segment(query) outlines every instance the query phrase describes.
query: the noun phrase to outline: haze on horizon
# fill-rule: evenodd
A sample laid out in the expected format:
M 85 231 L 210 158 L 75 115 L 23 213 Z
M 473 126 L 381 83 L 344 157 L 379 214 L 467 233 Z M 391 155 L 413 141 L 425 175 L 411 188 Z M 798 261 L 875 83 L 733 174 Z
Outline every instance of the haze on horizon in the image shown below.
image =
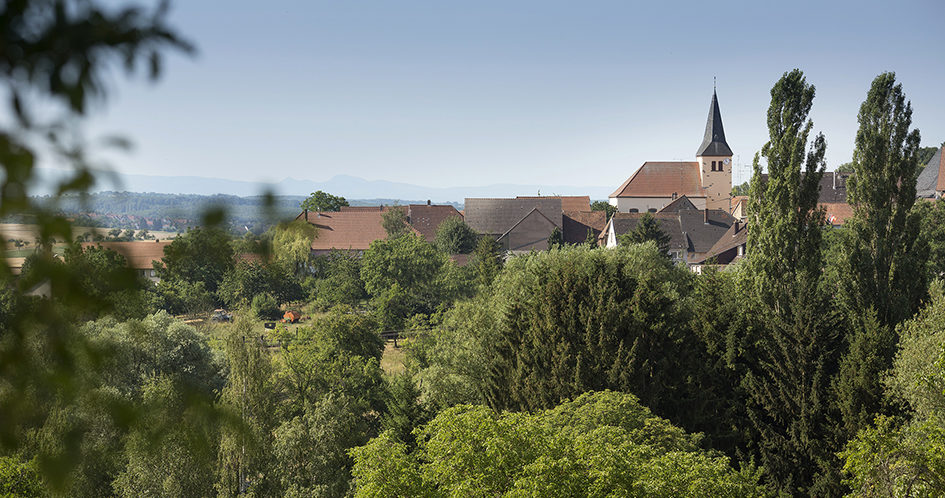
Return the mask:
M 437 187 L 497 184 L 618 185 L 646 160 L 692 160 L 702 137 L 715 77 L 727 139 L 736 154 L 735 184 L 749 179 L 752 156 L 768 138 L 765 120 L 770 88 L 783 72 L 798 66 L 818 89 L 811 116 L 816 130 L 826 134 L 828 170 L 851 159 L 858 110 L 875 75 L 894 70 L 914 108 L 913 126 L 921 130 L 923 147 L 945 142 L 945 56 L 944 3 L 934 0 L 813 2 L 680 2 L 637 5 L 619 1 L 580 3 L 560 1 L 482 2 L 461 5 L 435 1 L 369 2 L 280 1 L 178 2 L 172 5 L 172 22 L 199 48 L 196 58 L 173 57 L 159 84 L 115 83 L 113 99 L 89 127 L 93 135 L 119 132 L 137 145 L 131 153 L 106 156 L 119 171 L 125 174 L 220 177 L 234 180 L 276 182 L 287 177 L 321 182 L 339 174 Z

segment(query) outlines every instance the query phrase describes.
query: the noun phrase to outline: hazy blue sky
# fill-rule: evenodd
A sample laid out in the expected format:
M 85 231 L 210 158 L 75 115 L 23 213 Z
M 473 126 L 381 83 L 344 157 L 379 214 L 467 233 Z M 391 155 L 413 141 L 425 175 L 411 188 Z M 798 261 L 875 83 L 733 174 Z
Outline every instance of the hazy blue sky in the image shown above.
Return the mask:
M 112 160 L 121 171 L 140 174 L 219 176 L 242 180 L 279 180 L 286 177 L 322 180 L 341 174 L 435 186 L 478 185 L 498 183 L 618 185 L 646 160 L 692 160 L 702 137 L 715 75 L 727 139 L 746 180 L 752 157 L 766 139 L 765 117 L 771 85 L 786 71 L 798 66 L 818 89 L 811 118 L 828 139 L 828 169 L 850 159 L 858 109 L 873 78 L 882 71 L 894 70 L 914 108 L 914 125 L 921 130 L 924 146 L 945 142 L 945 0 L 631 2 L 627 1 L 296 1 L 178 0 L 173 7 L 172 22 L 199 47 L 195 58 L 173 57 L 158 85 L 120 83 L 106 112 L 94 121 L 94 132 L 122 132 L 137 143 L 133 154 Z

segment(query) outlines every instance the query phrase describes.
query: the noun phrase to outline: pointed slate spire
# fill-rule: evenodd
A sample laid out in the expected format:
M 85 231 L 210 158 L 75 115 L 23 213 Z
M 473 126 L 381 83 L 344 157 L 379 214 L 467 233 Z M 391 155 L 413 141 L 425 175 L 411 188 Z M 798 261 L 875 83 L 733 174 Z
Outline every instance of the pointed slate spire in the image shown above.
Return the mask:
M 711 102 L 703 141 L 697 152 L 696 156 L 732 156 L 733 154 L 725 139 L 724 131 L 717 96 L 714 89 Z

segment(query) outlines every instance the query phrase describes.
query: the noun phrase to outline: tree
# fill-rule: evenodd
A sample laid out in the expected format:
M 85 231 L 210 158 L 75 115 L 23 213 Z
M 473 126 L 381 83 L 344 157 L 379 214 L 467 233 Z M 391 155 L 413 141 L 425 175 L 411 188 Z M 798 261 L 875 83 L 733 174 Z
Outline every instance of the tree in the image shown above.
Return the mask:
M 295 275 L 302 275 L 308 272 L 308 266 L 311 256 L 311 244 L 318 234 L 316 227 L 307 221 L 302 219 L 278 225 L 272 229 L 272 253 L 275 261 L 284 265 L 291 269 Z
M 555 227 L 552 231 L 547 240 L 548 250 L 563 246 L 563 235 L 559 227 Z
M 344 197 L 335 196 L 319 190 L 314 192 L 306 199 L 300 203 L 300 208 L 304 210 L 315 211 L 340 211 L 341 207 L 350 206 Z
M 443 411 L 419 431 L 418 447 L 414 452 L 386 432 L 362 448 L 353 449 L 356 496 L 667 496 L 757 496 L 763 491 L 757 484 L 758 474 L 751 469 L 734 471 L 726 458 L 711 455 L 698 449 L 697 438 L 655 416 L 631 394 L 600 392 L 586 394 L 551 409 L 533 413 L 500 413 L 481 406 L 462 405 Z
M 176 238 L 164 248 L 163 265 L 155 263 L 156 274 L 163 280 L 179 280 L 193 283 L 202 282 L 210 293 L 216 291 L 226 272 L 234 266 L 233 252 L 228 234 L 220 228 L 207 228 L 197 227 L 190 230 L 185 234 Z
M 591 211 L 605 211 L 607 219 L 612 218 L 613 214 L 617 212 L 617 208 L 606 201 L 600 200 L 591 203 Z
M 840 493 L 835 452 L 839 449 L 831 423 L 830 382 L 836 368 L 837 337 L 836 324 L 821 284 L 823 211 L 817 207 L 820 180 L 824 170 L 825 139 L 822 134 L 816 136 L 808 148 L 808 137 L 813 126 L 808 117 L 815 94 L 815 88 L 806 82 L 802 72 L 796 69 L 782 76 L 771 90 L 771 102 L 767 115 L 769 140 L 755 156 L 753 177 L 749 197 L 748 272 L 752 277 L 747 286 L 750 307 L 757 320 L 757 336 L 743 358 L 748 368 L 745 383 L 756 451 L 762 462 L 770 487 L 791 494 L 834 495 Z M 768 177 L 762 176 L 761 157 L 767 160 Z
M 389 238 L 394 238 L 409 233 L 410 229 L 407 219 L 406 209 L 399 206 L 393 206 L 386 208 L 382 215 L 382 225 L 386 232 Z
M 945 318 L 945 293 L 940 282 L 930 289 L 931 300 L 913 319 L 903 322 L 899 329 L 901 342 L 886 383 L 888 396 L 907 405 L 906 420 L 885 416 L 876 417 L 874 424 L 864 428 L 848 444 L 842 455 L 845 460 L 844 469 L 850 477 L 847 482 L 856 494 L 866 496 L 941 496 L 945 491 L 945 426 L 945 333 L 940 325 Z
M 509 259 L 485 301 L 475 304 L 484 311 L 475 314 L 465 311 L 473 325 L 462 327 L 477 335 L 474 346 L 485 350 L 469 351 L 470 359 L 456 362 L 482 361 L 480 387 L 487 405 L 497 410 L 533 410 L 547 408 L 585 392 L 608 389 L 635 393 L 649 408 L 687 428 L 702 424 L 707 413 L 692 409 L 702 401 L 696 371 L 704 360 L 698 338 L 693 335 L 687 307 L 691 273 L 662 258 L 652 241 L 619 251 L 600 251 L 576 246 Z
M 411 234 L 406 234 L 401 236 L 372 242 L 362 258 L 361 275 L 366 290 L 374 299 L 374 303 L 383 318 L 384 325 L 398 329 L 402 324 L 403 320 L 418 313 L 433 313 L 439 304 L 449 301 L 452 297 L 446 292 L 448 288 L 442 278 L 445 274 L 443 270 L 448 263 L 448 258 L 424 240 L 422 236 Z
M 480 287 L 488 287 L 498 274 L 502 267 L 502 258 L 499 252 L 499 247 L 495 239 L 489 236 L 484 236 L 479 238 L 473 256 L 473 263 L 476 269 L 476 281 Z
M 449 254 L 467 254 L 473 251 L 475 247 L 478 235 L 475 231 L 466 224 L 460 217 L 452 216 L 443 221 L 437 229 L 434 244 L 440 251 Z
M 920 229 L 921 245 L 928 247 L 929 253 L 926 266 L 927 280 L 945 278 L 945 200 L 940 199 L 932 202 L 919 202 L 913 208 L 918 214 L 920 221 Z
M 634 230 L 620 236 L 619 242 L 625 245 L 643 243 L 649 241 L 653 241 L 664 255 L 669 257 L 669 252 L 670 236 L 663 232 L 658 221 L 651 213 L 647 212 L 641 216 Z
M 839 390 L 845 425 L 850 438 L 871 421 L 875 414 L 889 410 L 883 407 L 881 376 L 891 365 L 896 343 L 895 326 L 914 313 L 927 288 L 925 281 L 926 249 L 917 245 L 921 215 L 912 209 L 916 199 L 917 155 L 920 139 L 918 130 L 910 130 L 912 110 L 903 93 L 901 84 L 896 84 L 894 73 L 883 73 L 876 78 L 859 112 L 859 125 L 853 158 L 853 174 L 848 181 L 848 201 L 853 209 L 853 217 L 847 221 L 841 290 L 850 331 L 848 351 L 842 362 Z

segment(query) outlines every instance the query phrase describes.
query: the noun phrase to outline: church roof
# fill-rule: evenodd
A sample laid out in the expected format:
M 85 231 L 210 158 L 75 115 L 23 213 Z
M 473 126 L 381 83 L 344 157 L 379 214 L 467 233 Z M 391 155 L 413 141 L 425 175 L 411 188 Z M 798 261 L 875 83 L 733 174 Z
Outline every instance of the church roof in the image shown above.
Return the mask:
M 703 141 L 698 150 L 696 156 L 732 156 L 733 154 L 725 139 L 724 130 L 716 93 L 714 90 L 711 102 Z
M 699 162 L 653 162 L 647 161 L 609 197 L 672 197 L 674 193 L 678 196 L 699 197 L 705 197 L 701 183 Z

